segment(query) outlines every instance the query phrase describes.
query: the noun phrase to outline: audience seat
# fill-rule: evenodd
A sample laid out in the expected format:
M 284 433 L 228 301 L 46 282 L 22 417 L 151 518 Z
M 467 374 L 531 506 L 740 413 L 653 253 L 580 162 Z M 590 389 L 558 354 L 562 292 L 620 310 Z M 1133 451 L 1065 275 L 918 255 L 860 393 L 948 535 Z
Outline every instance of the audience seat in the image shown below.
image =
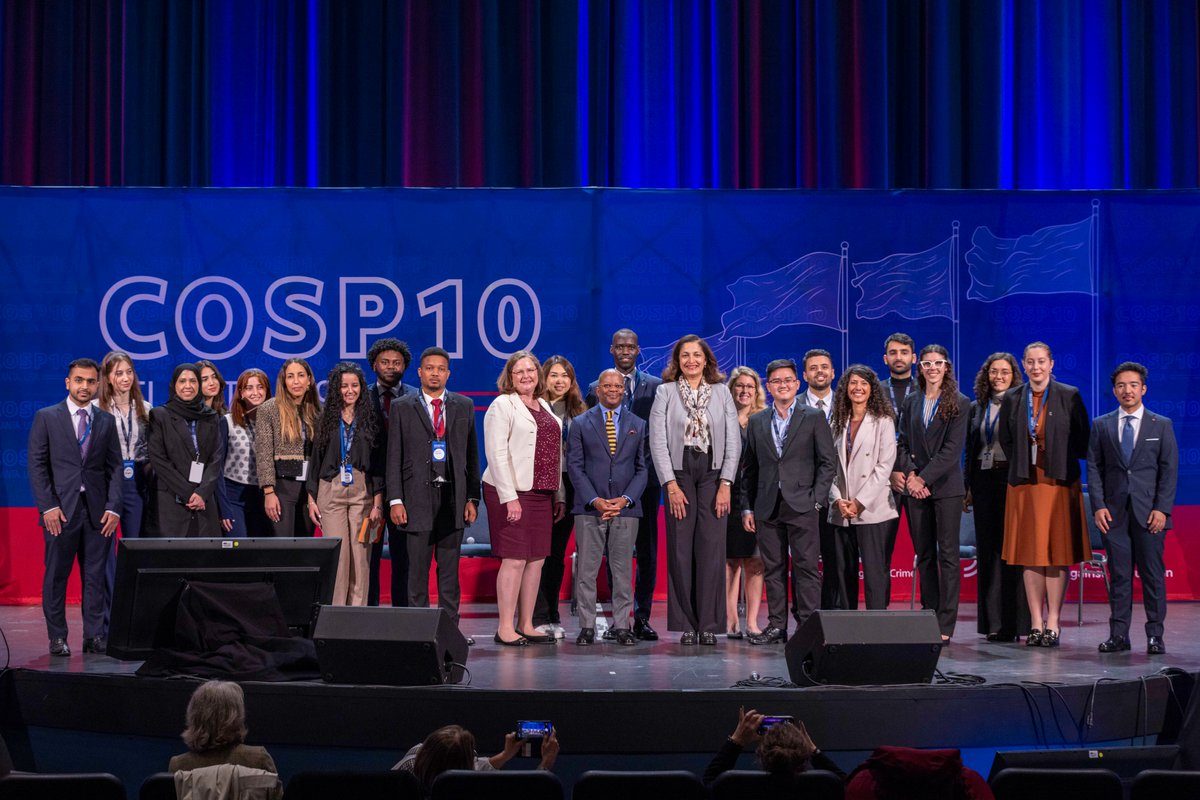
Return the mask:
M 127 800 L 124 786 L 116 776 L 107 773 L 57 774 L 12 773 L 0 780 L 0 796 L 6 800 Z
M 1200 798 L 1200 771 L 1168 770 L 1144 770 L 1135 777 L 1131 787 L 1130 800 L 1173 800 L 1187 798 Z
M 433 782 L 430 800 L 475 800 L 480 797 L 489 800 L 564 800 L 563 784 L 555 774 L 540 770 L 487 771 L 460 770 L 450 770 L 439 775 Z
M 331 798 L 353 798 L 357 800 L 422 800 L 418 783 L 411 773 L 403 770 L 388 770 L 379 772 L 341 771 L 319 772 L 303 772 L 292 777 L 287 784 L 283 796 L 284 800 L 327 800 Z
M 706 800 L 706 790 L 698 777 L 688 771 L 610 771 L 592 770 L 583 773 L 575 785 L 571 796 L 573 800 L 654 800 Z
M 138 796 L 139 800 L 176 800 L 174 774 L 170 772 L 161 772 L 147 777 L 141 785 Z
M 836 774 L 823 770 L 812 770 L 793 776 L 776 776 L 760 770 L 731 770 L 720 774 L 711 786 L 711 800 L 782 800 L 789 798 L 808 800 L 841 800 L 844 796 L 844 784 Z
M 1122 784 L 1116 773 L 1106 769 L 1088 769 L 1068 770 L 1020 768 L 1001 769 L 992 779 L 990 785 L 996 800 L 1033 800 L 1037 798 L 1052 798 L 1056 800 L 1123 800 Z

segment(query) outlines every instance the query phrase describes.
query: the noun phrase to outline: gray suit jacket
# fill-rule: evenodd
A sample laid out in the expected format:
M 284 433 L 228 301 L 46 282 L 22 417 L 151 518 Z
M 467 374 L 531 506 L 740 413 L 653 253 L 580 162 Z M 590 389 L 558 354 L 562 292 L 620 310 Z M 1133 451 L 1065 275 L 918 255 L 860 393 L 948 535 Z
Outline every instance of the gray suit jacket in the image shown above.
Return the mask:
M 645 489 L 647 479 L 646 422 L 626 408 L 620 416 L 616 432 L 617 445 L 615 454 L 610 454 L 605 427 L 603 407 L 597 406 L 574 419 L 568 431 L 567 454 L 567 471 L 574 489 L 575 505 L 572 514 L 599 515 L 589 504 L 596 498 L 608 499 L 625 495 L 634 503 L 621 512 L 621 517 L 641 517 L 641 509 L 638 503 Z
M 833 438 L 827 421 L 819 410 L 806 406 L 797 397 L 796 404 L 784 443 L 781 456 L 777 454 L 773 437 L 771 417 L 775 412 L 773 405 L 751 416 L 747 428 L 746 449 L 743 457 L 742 494 L 740 509 L 752 511 L 759 520 L 771 519 L 779 495 L 796 512 L 806 512 L 828 503 L 831 486 L 836 476 L 837 464 Z
M 424 405 L 421 393 L 418 389 L 392 401 L 388 428 L 386 468 L 386 494 L 389 505 L 392 500 L 403 500 L 408 518 L 404 530 L 416 532 L 433 530 L 433 480 L 432 443 L 435 438 L 431 419 Z M 446 428 L 445 436 L 448 452 L 447 479 L 452 483 L 454 498 L 454 519 L 463 527 L 465 506 L 468 499 L 478 504 L 480 496 L 480 466 L 473 401 L 462 395 L 447 390 L 444 395 Z
M 1112 515 L 1115 523 L 1121 523 L 1123 515 L 1131 508 L 1137 524 L 1144 527 L 1151 511 L 1157 510 L 1167 515 L 1167 528 L 1171 528 L 1171 519 L 1176 489 L 1178 466 L 1178 446 L 1170 419 L 1144 409 L 1131 461 L 1127 464 L 1121 449 L 1119 427 L 1122 413 L 1119 409 L 1095 419 L 1090 433 L 1087 460 L 1088 494 L 1093 512 L 1105 507 Z
M 35 415 L 28 442 L 28 473 L 34 498 L 40 515 L 57 506 L 70 522 L 81 509 L 88 514 L 94 526 L 100 528 L 103 515 L 107 510 L 120 515 L 123 507 L 122 458 L 114 416 L 94 406 L 89 406 L 93 419 L 86 458 L 81 459 L 75 424 L 65 399 L 58 404 L 41 409 Z
M 658 385 L 649 420 L 650 447 L 655 471 L 662 485 L 675 479 L 675 470 L 681 469 L 684 450 L 683 437 L 687 416 L 675 382 Z M 738 468 L 741 445 L 741 433 L 736 410 L 731 394 L 723 384 L 714 384 L 707 412 L 709 422 L 711 467 L 720 471 L 720 478 L 733 482 Z

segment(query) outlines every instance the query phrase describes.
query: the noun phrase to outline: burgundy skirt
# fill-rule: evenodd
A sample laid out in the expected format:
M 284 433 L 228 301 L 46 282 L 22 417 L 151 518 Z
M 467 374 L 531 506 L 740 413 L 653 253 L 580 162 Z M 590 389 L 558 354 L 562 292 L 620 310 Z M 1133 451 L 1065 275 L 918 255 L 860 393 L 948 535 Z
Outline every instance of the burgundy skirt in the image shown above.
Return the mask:
M 522 511 L 520 520 L 513 522 L 507 521 L 507 510 L 505 504 L 500 501 L 495 486 L 483 482 L 483 495 L 488 517 L 492 555 L 501 559 L 535 560 L 547 557 L 550 552 L 551 533 L 553 524 L 553 493 L 546 491 L 517 492 Z

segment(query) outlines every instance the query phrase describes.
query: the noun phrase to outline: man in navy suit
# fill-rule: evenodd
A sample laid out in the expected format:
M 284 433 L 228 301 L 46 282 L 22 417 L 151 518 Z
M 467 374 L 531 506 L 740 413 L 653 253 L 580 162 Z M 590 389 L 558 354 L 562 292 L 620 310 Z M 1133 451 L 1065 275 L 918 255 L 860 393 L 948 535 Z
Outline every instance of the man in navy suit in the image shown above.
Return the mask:
M 766 373 L 773 404 L 749 418 L 741 484 L 742 519 L 745 530 L 758 535 L 768 604 L 768 627 L 748 640 L 756 645 L 784 642 L 787 637 L 789 555 L 792 566 L 792 613 L 799 627 L 821 603 L 821 582 L 818 569 L 820 547 L 819 518 L 821 504 L 828 502 L 829 491 L 837 472 L 835 446 L 825 413 L 796 399 L 799 386 L 795 362 L 782 358 L 768 363 Z
M 28 468 L 33 496 L 41 516 L 45 545 L 45 572 L 43 584 L 43 606 L 52 656 L 70 656 L 65 608 L 67 583 L 75 559 L 79 561 L 83 591 L 82 604 L 84 652 L 105 653 L 104 613 L 106 604 L 105 575 L 111 542 L 122 508 L 122 457 L 114 417 L 90 404 L 99 387 L 99 365 L 91 359 L 77 359 L 68 366 L 67 400 L 36 412 L 28 444 Z
M 636 539 L 636 572 L 634 594 L 634 635 L 639 639 L 650 641 L 657 640 L 658 634 L 649 623 L 657 573 L 658 518 L 661 501 L 661 486 L 652 464 L 648 458 L 646 488 L 636 503 L 641 512 Z M 660 378 L 641 371 L 636 366 L 640 348 L 637 334 L 631 330 L 622 328 L 613 334 L 610 349 L 615 368 L 622 377 L 624 384 L 623 409 L 630 410 L 643 421 L 648 421 L 657 388 L 662 382 Z M 597 381 L 589 386 L 586 402 L 589 407 L 597 406 Z
M 1141 401 L 1146 392 L 1147 369 L 1136 362 L 1123 362 L 1112 374 L 1113 391 L 1120 408 L 1095 419 L 1090 433 L 1087 460 L 1088 492 L 1096 524 L 1105 537 L 1111 581 L 1110 637 L 1098 646 L 1101 653 L 1130 650 L 1129 632 L 1132 612 L 1133 567 L 1135 563 L 1142 582 L 1143 599 L 1146 616 L 1147 653 L 1158 656 L 1166 652 L 1163 636 L 1166 607 L 1163 533 L 1170 528 L 1178 472 L 1178 449 L 1171 420 L 1146 409 Z
M 367 359 L 378 380 L 369 386 L 370 398 L 381 420 L 385 439 L 383 448 L 386 452 L 386 437 L 392 403 L 400 398 L 417 393 L 416 387 L 403 382 L 402 378 L 411 361 L 411 352 L 406 343 L 394 338 L 382 338 L 372 342 Z M 387 537 L 390 544 L 392 606 L 397 607 L 408 606 L 408 582 L 409 562 L 406 545 L 407 535 L 388 519 L 386 521 Z M 373 546 L 370 560 L 367 605 L 378 606 L 380 593 L 380 571 L 383 549 L 383 537 Z
M 596 579 L 602 557 L 607 548 L 613 595 L 613 637 L 620 645 L 634 645 L 636 636 L 630 628 L 630 618 L 634 608 L 632 584 L 632 554 L 641 510 L 634 498 L 640 498 L 645 490 L 648 470 L 646 422 L 624 406 L 624 376 L 614 368 L 602 372 L 594 390 L 600 403 L 576 419 L 568 431 L 567 468 L 575 493 L 575 529 L 577 553 L 578 614 L 582 628 L 575 643 L 589 646 L 595 642 Z

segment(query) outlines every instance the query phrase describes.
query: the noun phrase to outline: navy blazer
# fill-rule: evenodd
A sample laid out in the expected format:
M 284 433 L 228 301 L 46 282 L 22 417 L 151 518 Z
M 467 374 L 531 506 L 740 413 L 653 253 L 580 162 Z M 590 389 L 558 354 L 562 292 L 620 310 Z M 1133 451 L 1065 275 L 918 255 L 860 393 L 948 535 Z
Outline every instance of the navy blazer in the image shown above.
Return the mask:
M 567 472 L 574 490 L 575 503 L 572 514 L 600 515 L 590 504 L 596 498 L 609 499 L 626 495 L 633 503 L 621 511 L 621 517 L 641 517 L 639 501 L 647 485 L 649 456 L 646 421 L 627 409 L 623 410 L 618 420 L 616 453 L 610 454 L 606 431 L 603 407 L 597 406 L 573 419 L 567 433 Z
M 1040 465 L 1048 477 L 1069 483 L 1079 480 L 1081 475 L 1080 460 L 1086 458 L 1090 427 L 1089 418 L 1077 388 L 1051 379 L 1047 387 L 1045 418 L 1043 429 L 1046 446 L 1046 463 Z M 998 428 L 1001 445 L 1008 459 L 1010 486 L 1025 483 L 1031 479 L 1030 448 L 1028 430 L 1028 400 L 1030 388 L 1027 383 L 1008 390 L 1002 403 L 1002 413 Z
M 924 425 L 923 412 L 924 392 L 918 391 L 909 394 L 902 403 L 898 431 L 896 471 L 900 471 L 907 475 L 914 472 L 923 480 L 934 498 L 965 496 L 962 468 L 962 460 L 970 411 L 970 401 L 960 391 L 957 395 L 958 413 L 947 422 L 936 412 L 928 427 Z
M 815 408 L 806 406 L 798 396 L 782 449 L 782 456 L 777 454 L 773 437 L 771 417 L 775 412 L 773 404 L 750 417 L 746 430 L 746 441 L 742 459 L 740 511 L 751 510 L 760 521 L 770 519 L 779 495 L 795 511 L 803 513 L 828 504 L 829 492 L 837 473 L 837 459 L 832 433 L 824 414 Z
M 434 476 L 432 456 L 432 443 L 435 437 L 431 419 L 418 388 L 392 401 L 389 428 L 394 434 L 387 438 L 386 459 L 386 494 L 388 502 L 399 499 L 405 504 L 408 520 L 403 529 L 416 532 L 432 531 L 434 527 Z M 463 527 L 466 504 L 470 500 L 478 505 L 481 493 L 480 462 L 473 401 L 466 396 L 446 390 L 443 395 L 445 402 L 445 440 L 448 452 L 446 478 L 450 481 L 454 497 L 454 518 L 459 528 Z
M 40 515 L 54 508 L 59 507 L 69 523 L 80 508 L 81 501 L 94 526 L 102 527 L 101 519 L 107 510 L 120 515 L 123 509 L 122 458 L 115 418 L 95 405 L 88 407 L 93 418 L 86 458 L 81 460 L 75 421 L 66 399 L 58 404 L 38 410 L 34 418 L 28 442 L 28 473 L 34 498 Z
M 1089 502 L 1094 512 L 1105 507 L 1111 514 L 1115 526 L 1123 523 L 1123 516 L 1131 507 L 1137 525 L 1145 527 L 1151 511 L 1158 510 L 1167 516 L 1166 528 L 1170 528 L 1176 489 L 1178 466 L 1178 447 L 1171 420 L 1144 409 L 1131 461 L 1127 464 L 1121 449 L 1119 428 L 1122 412 L 1118 409 L 1094 420 L 1089 439 L 1087 465 Z
M 636 368 L 634 372 L 634 387 L 633 396 L 627 408 L 631 408 L 635 415 L 648 422 L 658 386 L 662 384 L 662 379 Z M 647 487 L 652 488 L 661 487 L 652 460 L 647 458 Z M 599 381 L 595 380 L 589 384 L 585 402 L 589 408 L 594 407 L 598 404 L 597 390 Z

